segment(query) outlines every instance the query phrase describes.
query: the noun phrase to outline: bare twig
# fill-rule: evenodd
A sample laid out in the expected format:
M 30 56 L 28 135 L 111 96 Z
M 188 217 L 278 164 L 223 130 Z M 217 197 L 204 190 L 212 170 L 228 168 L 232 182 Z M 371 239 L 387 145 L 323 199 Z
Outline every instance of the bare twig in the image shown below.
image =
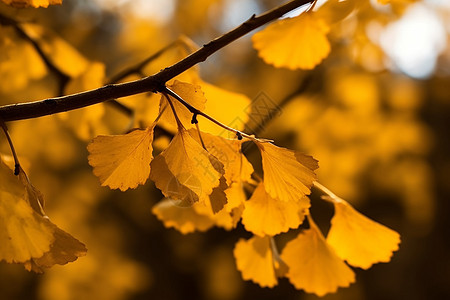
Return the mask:
M 125 83 L 106 85 L 100 88 L 75 94 L 32 102 L 13 104 L 7 105 L 0 107 L 0 117 L 5 121 L 10 121 L 34 118 L 76 109 L 88 106 L 102 102 L 119 98 L 145 92 L 158 92 L 164 90 L 166 82 L 200 62 L 205 61 L 209 56 L 239 38 L 253 30 L 267 23 L 280 17 L 286 13 L 311 1 L 312 0 L 293 0 L 287 3 L 265 13 L 259 16 L 253 16 L 248 20 L 239 26 L 218 38 L 211 41 L 195 52 L 171 66 L 153 75 L 137 80 Z
M 228 126 L 220 122 L 207 114 L 206 114 L 192 106 L 181 97 L 169 88 L 168 87 L 164 87 L 163 93 L 166 94 L 170 95 L 186 107 L 193 115 L 191 123 L 196 124 L 198 123 L 197 118 L 198 115 L 202 116 L 217 125 L 223 128 L 236 134 L 237 138 L 240 140 L 244 137 L 251 140 L 257 140 L 255 136 L 247 134 L 238 130 Z

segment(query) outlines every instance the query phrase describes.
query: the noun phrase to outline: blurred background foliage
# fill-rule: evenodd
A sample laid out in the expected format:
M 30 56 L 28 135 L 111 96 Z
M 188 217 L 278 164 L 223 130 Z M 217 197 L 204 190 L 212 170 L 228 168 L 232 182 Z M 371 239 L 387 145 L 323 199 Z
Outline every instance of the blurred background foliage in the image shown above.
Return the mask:
M 304 151 L 320 161 L 319 181 L 371 218 L 396 230 L 402 235 L 402 244 L 390 263 L 377 265 L 366 271 L 357 270 L 357 283 L 323 299 L 445 299 L 450 297 L 450 155 L 450 46 L 450 3 L 445 0 L 393 0 L 386 6 L 367 0 L 361 0 L 359 12 L 353 13 L 329 33 L 332 49 L 331 55 L 312 71 L 291 71 L 274 68 L 263 63 L 252 48 L 250 36 L 244 37 L 215 54 L 200 66 L 201 78 L 231 91 L 242 93 L 253 99 L 246 131 L 275 141 L 279 145 Z M 85 299 L 314 299 L 318 297 L 295 290 L 284 278 L 274 289 L 261 288 L 250 282 L 243 282 L 235 266 L 231 250 L 239 237 L 249 237 L 242 227 L 230 232 L 220 229 L 186 235 L 165 228 L 151 213 L 151 207 L 162 198 L 152 183 L 124 193 L 101 187 L 87 163 L 86 142 L 96 134 L 123 133 L 130 125 L 130 119 L 112 106 L 102 104 L 71 113 L 15 122 L 9 125 L 18 154 L 28 167 L 31 180 L 45 195 L 48 214 L 53 222 L 85 243 L 88 248 L 88 255 L 66 266 L 55 266 L 42 275 L 31 274 L 18 265 L 0 264 L 0 299 L 44 299 L 48 300 Z M 120 71 L 140 62 L 183 35 L 200 45 L 238 25 L 254 13 L 260 13 L 282 3 L 274 0 L 64 0 L 64 4 L 46 9 L 12 9 L 0 3 L 0 104 L 28 101 L 94 88 L 106 82 Z M 325 230 L 333 209 L 312 193 L 312 213 Z M 5 17 L 28 24 L 19 28 L 39 44 L 50 63 L 46 62 L 29 40 L 5 21 Z M 196 46 L 191 45 L 183 52 L 162 59 L 157 67 L 148 68 L 142 73 L 151 74 L 189 53 Z M 155 140 L 156 149 L 168 144 L 167 136 Z M 136 108 L 152 114 L 158 107 Z M 10 153 L 3 138 L 1 148 L 2 153 Z M 271 112 L 274 120 L 261 124 Z M 246 148 L 251 160 L 256 149 Z M 224 104 L 224 111 L 235 109 Z

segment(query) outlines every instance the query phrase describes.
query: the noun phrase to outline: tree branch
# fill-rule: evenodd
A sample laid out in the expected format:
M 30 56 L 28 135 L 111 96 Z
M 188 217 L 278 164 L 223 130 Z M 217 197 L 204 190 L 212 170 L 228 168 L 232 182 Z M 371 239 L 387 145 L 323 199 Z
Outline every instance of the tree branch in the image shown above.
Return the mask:
M 76 109 L 92 105 L 106 101 L 132 95 L 145 92 L 156 92 L 164 90 L 166 82 L 200 62 L 204 61 L 211 55 L 217 51 L 253 30 L 282 16 L 288 12 L 312 1 L 313 0 L 293 0 L 258 16 L 253 15 L 251 18 L 239 26 L 225 34 L 211 41 L 195 52 L 171 66 L 153 75 L 137 80 L 125 83 L 106 85 L 100 88 L 75 94 L 32 102 L 12 104 L 0 107 L 0 118 L 6 121 L 10 121 L 34 118 Z

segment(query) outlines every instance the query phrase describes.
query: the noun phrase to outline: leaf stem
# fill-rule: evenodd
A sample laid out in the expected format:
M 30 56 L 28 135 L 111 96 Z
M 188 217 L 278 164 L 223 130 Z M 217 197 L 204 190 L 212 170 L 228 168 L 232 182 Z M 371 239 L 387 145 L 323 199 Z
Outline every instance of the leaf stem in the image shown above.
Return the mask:
M 314 182 L 314 187 L 318 189 L 327 195 L 321 197 L 322 199 L 332 203 L 337 203 L 342 202 L 342 199 L 335 194 L 323 185 L 321 184 L 317 181 Z
M 196 125 L 196 127 L 199 137 L 201 144 L 204 150 L 208 151 L 206 147 L 202 137 L 201 134 L 201 133 L 198 122 L 194 124 Z
M 185 130 L 184 126 L 180 120 L 177 114 L 174 106 L 171 99 L 170 98 L 167 94 L 163 93 L 164 97 L 166 97 L 167 100 L 170 106 L 177 123 L 178 131 Z
M 14 173 L 15 175 L 19 175 L 21 168 L 19 160 L 16 152 L 11 138 L 8 130 L 7 126 L 3 120 L 0 120 L 0 124 L 6 137 L 10 147 L 15 163 Z

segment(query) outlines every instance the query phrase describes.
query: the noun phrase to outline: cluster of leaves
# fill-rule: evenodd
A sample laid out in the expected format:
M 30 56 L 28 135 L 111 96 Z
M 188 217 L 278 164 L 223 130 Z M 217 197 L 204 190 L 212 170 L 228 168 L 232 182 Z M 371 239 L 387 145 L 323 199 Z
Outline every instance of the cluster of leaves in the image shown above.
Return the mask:
M 230 230 L 236 227 L 239 222 L 254 236 L 248 240 L 240 239 L 233 250 L 237 267 L 245 280 L 250 280 L 264 287 L 276 286 L 278 277 L 287 277 L 296 288 L 321 296 L 347 286 L 356 279 L 349 265 L 366 269 L 379 262 L 388 262 L 401 241 L 397 233 L 360 214 L 347 202 L 336 196 L 317 182 L 315 171 L 318 167 L 317 160 L 299 152 L 276 146 L 270 141 L 240 132 L 241 128 L 230 128 L 226 126 L 235 116 L 220 115 L 220 99 L 229 99 L 239 107 L 246 107 L 250 100 L 244 96 L 226 91 L 203 81 L 194 68 L 166 84 L 166 89 L 155 95 L 136 96 L 121 103 L 134 102 L 133 106 L 136 110 L 131 130 L 127 134 L 97 136 L 88 144 L 89 162 L 102 185 L 123 191 L 136 188 L 150 178 L 166 197 L 153 207 L 153 213 L 168 227 L 173 227 L 184 234 L 217 226 Z M 7 167 L 2 158 L 0 166 L 1 183 L 0 226 L 6 229 L 0 233 L 0 260 L 24 264 L 27 269 L 39 272 L 55 264 L 64 264 L 86 253 L 84 245 L 49 221 L 43 210 L 43 197 L 30 183 L 21 167 L 16 178 L 13 169 Z M 330 54 L 330 46 L 326 36 L 330 27 L 354 11 L 358 1 L 330 1 L 315 11 L 311 8 L 297 17 L 279 20 L 253 36 L 254 47 L 266 62 L 277 67 L 312 69 Z M 104 68 L 102 64 L 73 59 L 73 67 L 66 72 L 71 79 L 64 89 L 67 94 L 100 86 L 104 80 Z M 101 130 L 100 119 L 104 112 L 102 105 L 60 116 L 70 124 L 76 124 L 76 132 L 80 138 L 87 139 Z M 313 185 L 327 195 L 323 198 L 334 205 L 335 211 L 326 239 L 308 212 L 311 206 L 309 196 Z M 255 143 L 260 154 L 263 176 L 257 175 L 242 150 L 245 143 Z M 163 128 L 174 135 L 169 145 L 153 158 L 154 129 Z M 293 229 L 297 229 L 306 219 L 310 228 L 303 230 L 279 252 L 274 237 Z M 3 1 L 8 4 L 23 7 L 57 4 L 51 1 Z M 24 30 L 44 41 L 49 38 L 40 28 L 24 26 Z M 215 124 L 197 123 L 200 116 L 206 117 Z M 232 138 L 224 137 L 223 130 L 233 132 Z

